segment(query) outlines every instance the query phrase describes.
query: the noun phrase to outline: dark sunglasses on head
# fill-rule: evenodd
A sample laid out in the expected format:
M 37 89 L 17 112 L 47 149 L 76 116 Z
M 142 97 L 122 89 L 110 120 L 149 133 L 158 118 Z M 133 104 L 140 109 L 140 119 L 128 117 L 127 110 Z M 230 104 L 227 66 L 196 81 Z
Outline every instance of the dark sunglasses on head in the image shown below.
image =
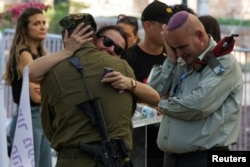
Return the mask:
M 118 15 L 117 19 L 117 23 L 124 22 L 129 22 L 129 23 L 137 26 L 138 25 L 137 20 L 137 18 L 136 17 L 128 16 L 124 15 L 126 14 L 121 14 L 119 15 Z
M 114 43 L 114 41 L 108 37 L 104 35 L 100 35 L 97 37 L 103 37 L 103 43 L 105 47 L 109 47 L 114 46 L 114 51 L 116 55 L 122 55 L 124 53 L 124 49 L 118 45 Z

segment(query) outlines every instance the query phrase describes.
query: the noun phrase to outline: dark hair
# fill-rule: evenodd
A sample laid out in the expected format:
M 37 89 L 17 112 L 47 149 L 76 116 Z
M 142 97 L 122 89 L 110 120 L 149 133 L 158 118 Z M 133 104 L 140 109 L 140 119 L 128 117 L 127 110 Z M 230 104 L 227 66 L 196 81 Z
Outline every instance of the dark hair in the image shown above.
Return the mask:
M 176 4 L 170 7 L 172 8 L 174 14 L 180 11 L 185 11 L 192 14 L 196 15 L 196 14 L 193 9 L 189 8 L 187 5 L 183 4 Z
M 128 45 L 127 37 L 127 33 L 120 27 L 116 25 L 108 25 L 110 26 L 105 26 L 100 28 L 96 33 L 96 36 L 97 38 L 101 36 L 102 34 L 103 36 L 103 33 L 109 30 L 114 30 L 118 32 L 123 38 L 125 41 L 125 49 L 127 49 Z
M 200 16 L 198 17 L 200 21 L 201 21 L 204 26 L 207 33 L 211 35 L 216 42 L 220 41 L 221 39 L 221 33 L 219 24 L 215 18 L 213 16 L 209 15 L 203 15 L 205 16 Z
M 137 35 L 138 29 L 138 21 L 136 17 L 130 16 L 126 16 L 125 14 L 122 14 L 118 15 L 117 19 L 117 23 L 115 24 L 122 23 L 127 24 L 132 26 L 134 27 L 133 30 L 134 35 Z

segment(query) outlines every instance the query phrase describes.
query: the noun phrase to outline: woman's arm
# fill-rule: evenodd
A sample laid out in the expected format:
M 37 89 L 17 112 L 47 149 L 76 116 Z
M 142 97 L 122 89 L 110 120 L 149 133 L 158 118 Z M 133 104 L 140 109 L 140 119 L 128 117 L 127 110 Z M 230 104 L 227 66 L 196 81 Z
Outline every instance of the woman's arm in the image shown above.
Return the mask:
M 138 101 L 141 102 L 146 103 L 150 105 L 157 106 L 157 105 L 160 101 L 160 97 L 158 93 L 158 92 L 148 85 L 132 79 L 128 77 L 122 75 L 120 72 L 115 71 L 107 74 L 104 77 L 104 78 L 100 81 L 105 83 L 110 82 L 112 86 L 116 89 L 128 90 L 138 97 Z
M 34 103 L 39 103 L 40 105 L 41 101 L 40 86 L 40 84 L 38 83 L 31 83 L 30 81 L 29 86 L 30 97 Z
M 31 100 L 35 103 L 41 104 L 39 103 L 41 103 L 40 86 L 38 83 L 29 82 L 29 93 Z M 33 58 L 30 52 L 26 51 L 23 51 L 20 55 L 20 66 L 19 64 L 18 69 L 21 73 L 23 76 L 23 71 L 24 67 L 32 62 L 33 62 Z
M 83 43 L 93 40 L 92 36 L 93 32 L 94 31 L 91 31 L 85 34 L 91 27 L 90 25 L 86 26 L 87 27 L 82 28 L 84 24 L 82 23 L 77 26 L 77 27 L 70 36 L 69 38 L 68 35 L 68 31 L 65 31 L 64 38 L 64 44 L 65 48 L 61 51 L 59 51 L 55 53 L 46 55 L 39 58 L 35 60 L 31 63 L 28 65 L 29 69 L 29 78 L 31 82 L 41 82 L 48 71 L 60 62 L 70 57 L 75 51 L 81 47 Z

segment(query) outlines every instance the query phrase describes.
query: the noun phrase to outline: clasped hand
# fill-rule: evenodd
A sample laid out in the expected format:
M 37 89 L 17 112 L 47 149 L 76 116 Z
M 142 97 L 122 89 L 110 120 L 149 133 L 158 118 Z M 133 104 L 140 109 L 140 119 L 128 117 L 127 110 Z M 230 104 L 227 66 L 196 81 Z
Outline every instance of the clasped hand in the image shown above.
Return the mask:
M 107 73 L 103 78 L 101 81 L 101 82 L 106 83 L 110 83 L 113 88 L 121 90 L 126 90 L 126 89 L 130 90 L 131 88 L 131 79 L 123 75 L 120 72 L 114 71 L 113 72 Z

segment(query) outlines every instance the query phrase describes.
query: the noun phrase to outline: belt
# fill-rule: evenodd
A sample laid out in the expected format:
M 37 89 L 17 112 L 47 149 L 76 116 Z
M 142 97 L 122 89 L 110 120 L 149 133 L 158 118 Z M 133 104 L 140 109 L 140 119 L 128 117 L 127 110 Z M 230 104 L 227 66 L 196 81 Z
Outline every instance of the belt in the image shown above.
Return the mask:
M 80 149 L 76 148 L 69 148 L 65 149 L 61 150 L 63 151 L 58 152 L 58 158 L 65 159 L 91 159 L 89 158 L 93 159 L 93 156 L 87 154 L 80 151 Z
M 214 147 L 207 150 L 200 150 L 192 152 L 184 153 L 176 153 L 164 152 L 169 156 L 178 157 L 182 157 L 189 156 L 193 155 L 197 153 L 205 153 L 211 151 L 229 151 L 229 150 L 228 146 L 224 146 L 226 147 Z
M 87 159 L 91 158 L 94 159 L 92 158 L 94 157 L 86 153 L 81 151 L 78 147 L 68 148 L 70 147 L 65 147 L 61 149 L 62 150 L 58 152 L 58 158 L 67 159 L 82 159 L 89 158 Z M 100 145 L 99 142 L 91 142 L 93 143 L 89 143 L 89 146 L 96 148 Z
M 229 151 L 229 147 L 227 146 L 223 147 L 214 147 L 208 150 L 209 151 Z
M 68 148 L 66 149 L 61 150 L 63 151 L 58 152 L 58 159 L 79 159 L 83 160 L 88 159 L 92 159 L 94 160 L 93 156 L 87 154 L 80 151 L 80 149 L 76 148 Z M 126 158 L 122 159 L 120 159 L 119 162 L 115 162 L 121 164 L 124 166 L 128 166 L 128 167 L 132 166 L 131 161 L 129 157 Z

